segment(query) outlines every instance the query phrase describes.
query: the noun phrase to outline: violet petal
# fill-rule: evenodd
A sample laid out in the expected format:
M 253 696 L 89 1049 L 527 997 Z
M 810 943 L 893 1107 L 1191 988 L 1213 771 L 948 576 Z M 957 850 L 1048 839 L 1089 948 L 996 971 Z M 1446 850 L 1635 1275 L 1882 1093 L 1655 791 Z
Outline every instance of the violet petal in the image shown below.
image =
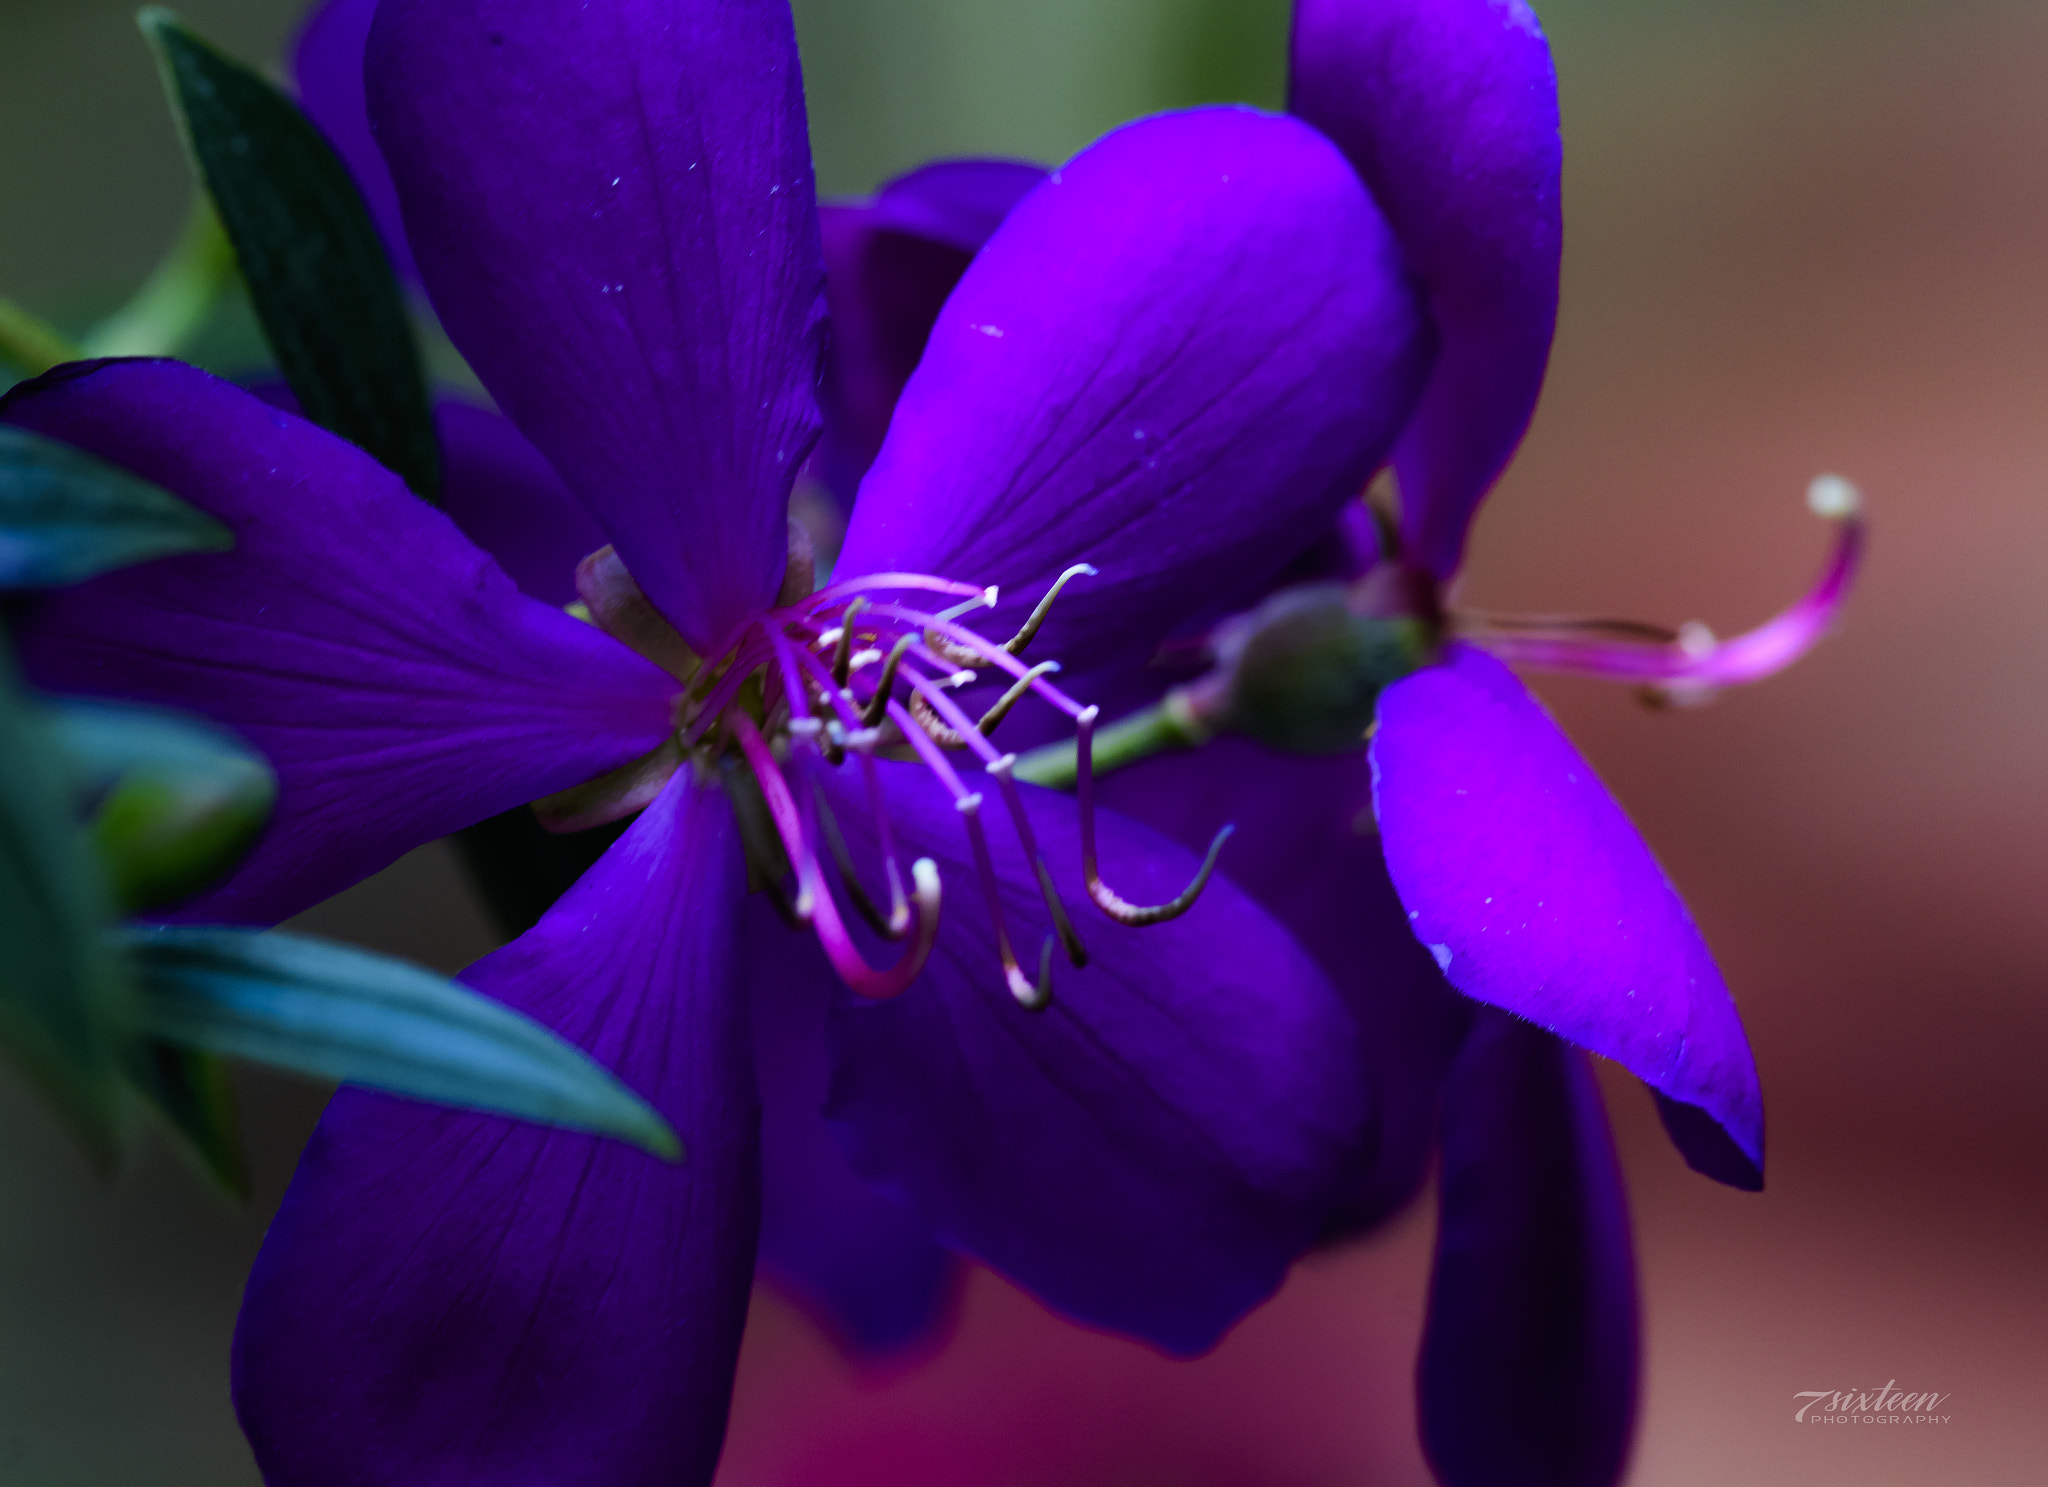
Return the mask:
M 609 541 L 600 526 L 570 492 L 540 451 L 500 414 L 446 396 L 437 401 L 436 418 L 443 458 L 442 505 L 468 538 L 493 557 L 525 594 L 560 607 L 576 600 L 575 573 L 579 561 Z
M 1048 174 L 1042 166 L 1007 160 L 949 160 L 931 163 L 885 184 L 870 203 L 825 203 L 820 210 L 832 328 L 823 393 L 827 432 L 815 465 L 845 510 L 851 508 L 857 485 L 878 452 L 899 395 L 921 355 L 941 307 L 973 257 L 1016 203 Z
M 907 1196 L 943 1240 L 986 1261 L 1076 1320 L 1133 1334 L 1175 1353 L 1198 1353 L 1277 1286 L 1290 1262 L 1315 1239 L 1341 1180 L 1354 1172 L 1370 1109 L 1356 1031 L 1336 992 L 1281 928 L 1221 877 L 1184 918 L 1142 930 L 1111 924 L 1089 904 L 1079 879 L 1078 815 L 1070 798 L 1020 785 L 1033 830 L 1092 958 L 1084 971 L 1057 962 L 1051 1008 L 1027 1013 L 1008 994 L 960 814 L 934 780 L 913 765 L 881 764 L 891 828 L 902 854 L 936 860 L 946 896 L 936 947 L 922 976 L 894 1000 L 867 1004 L 842 991 L 827 1030 L 835 1070 L 828 1108 L 858 1172 Z M 1099 827 L 1104 876 L 1119 892 L 1148 901 L 1172 896 L 1192 877 L 1198 859 L 1142 827 L 1103 812 Z M 1009 932 L 1035 970 L 1047 912 L 993 790 L 983 811 Z M 851 769 L 819 772 L 858 863 L 877 860 L 865 793 Z
M 1468 996 L 1515 1013 L 1624 1066 L 1665 1095 L 1701 1109 L 1722 1127 L 1741 1154 L 1751 1187 L 1761 1183 L 1764 1114 L 1754 1064 L 1734 1002 L 1696 926 L 1642 839 L 1594 773 L 1520 681 L 1496 661 L 1468 645 L 1452 644 L 1441 663 L 1411 674 L 1382 693 L 1372 748 L 1375 803 L 1389 868 L 1417 938 L 1435 954 L 1452 985 Z
M 395 180 L 420 273 L 450 335 L 499 403 L 603 524 L 644 591 L 700 652 L 773 601 L 786 564 L 786 495 L 820 428 L 815 401 L 824 314 L 823 273 L 795 40 L 787 4 L 761 0 L 381 0 L 365 61 L 371 121 Z
M 763 1111 L 762 1138 L 763 1193 L 760 1253 L 763 1269 L 815 1315 L 843 1349 L 857 1355 L 884 1354 L 926 1341 L 949 1318 L 961 1268 L 905 1203 L 855 1175 L 823 1115 L 830 1075 L 825 1040 L 826 1016 L 838 981 L 812 934 L 789 930 L 758 897 L 747 904 L 745 957 Z
M 675 682 L 608 636 L 524 595 L 449 522 L 358 449 L 228 384 L 178 362 L 133 361 L 66 369 L 16 390 L 3 406 L 8 421 L 71 442 L 157 483 L 222 520 L 237 538 L 234 551 L 147 563 L 44 598 L 18 627 L 26 670 L 49 690 L 125 698 L 189 709 L 237 731 L 266 756 L 280 777 L 278 806 L 249 858 L 227 882 L 185 907 L 182 917 L 271 923 L 348 886 L 416 846 L 645 754 L 669 732 Z
M 1093 562 L 1102 576 L 1073 584 L 1055 607 L 1034 652 L 1081 666 L 1121 656 L 1141 662 L 1185 613 L 1248 591 L 1324 529 L 1380 461 L 1418 386 L 1429 342 L 1390 233 L 1353 173 L 1326 140 L 1299 123 L 1240 108 L 1210 108 L 1138 121 L 1095 143 L 1023 200 L 978 255 L 943 310 L 857 502 L 838 574 L 909 570 L 1002 587 L 1003 604 L 976 623 L 997 636 L 1020 621 L 1063 568 Z
M 672 1121 L 688 1156 L 669 1165 L 618 1142 L 344 1089 L 320 1121 L 250 1277 L 233 1352 L 236 1407 L 267 1481 L 279 1487 L 452 1487 L 486 1481 L 506 1487 L 664 1487 L 709 1483 L 718 1456 L 752 1270 L 758 1207 L 757 1111 L 736 940 L 744 873 L 727 804 L 682 773 L 598 865 L 530 933 L 469 969 L 462 979 L 545 1022 L 614 1068 Z
M 373 137 L 366 108 L 363 69 L 365 43 L 378 0 L 326 0 L 308 14 L 292 47 L 291 63 L 301 105 L 340 155 L 366 201 L 401 280 L 417 281 L 418 275 L 401 219 L 395 184 Z
M 1524 0 L 1297 0 L 1292 45 L 1290 108 L 1339 143 L 1391 220 L 1407 262 L 1421 281 L 1442 345 L 1420 403 L 1395 449 L 1403 506 L 1403 541 L 1410 560 L 1445 578 L 1458 568 L 1471 515 L 1521 440 L 1540 391 L 1556 320 L 1561 242 L 1559 117 L 1554 69 L 1538 20 Z
M 1515 1018 L 1489 1010 L 1479 1015 L 1445 1089 L 1439 1229 L 1418 1378 L 1421 1434 L 1426 1453 L 1444 1487 L 1613 1487 L 1627 1461 L 1637 1401 L 1639 1340 L 1633 1254 L 1624 1187 L 1601 1096 L 1584 1054 Z
M 1366 1166 L 1345 1189 L 1326 1227 L 1334 1234 L 1358 1233 L 1374 1227 L 1409 1202 L 1427 1173 L 1435 1149 L 1440 1086 L 1464 1032 L 1471 1004 L 1449 990 L 1429 953 L 1408 932 L 1405 913 L 1393 892 L 1371 817 L 1370 782 L 1363 755 L 1324 757 L 1273 754 L 1246 740 L 1226 736 L 1197 751 L 1156 757 L 1103 778 L 1098 785 L 1100 802 L 1198 852 L 1225 823 L 1236 827 L 1223 856 L 1223 871 L 1280 922 L 1317 961 L 1352 1011 L 1377 1108 L 1376 1137 Z

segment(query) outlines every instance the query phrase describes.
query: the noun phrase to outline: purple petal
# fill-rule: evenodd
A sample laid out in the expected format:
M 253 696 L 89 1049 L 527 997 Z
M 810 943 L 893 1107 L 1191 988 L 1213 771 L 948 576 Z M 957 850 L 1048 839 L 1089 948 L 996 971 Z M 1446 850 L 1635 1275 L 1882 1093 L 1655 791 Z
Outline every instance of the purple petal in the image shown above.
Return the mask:
M 898 397 L 921 355 L 941 307 L 973 257 L 1022 196 L 1046 177 L 1043 166 L 1004 160 L 957 160 L 932 163 L 886 184 L 871 203 L 827 204 L 820 208 L 832 329 L 823 394 L 828 430 L 818 460 L 824 478 L 846 509 L 852 506 L 855 489 L 880 448 Z
M 18 389 L 4 405 L 7 420 L 78 445 L 152 480 L 219 518 L 236 534 L 233 552 L 148 563 L 47 597 L 18 629 L 28 673 L 48 690 L 130 698 L 197 711 L 238 731 L 270 759 L 282 786 L 275 815 L 241 870 L 184 912 L 214 920 L 272 922 L 342 889 L 420 844 L 623 763 L 654 747 L 670 731 L 674 681 L 600 632 L 524 596 L 448 522 L 355 447 L 198 370 L 171 362 L 123 362 L 67 370 Z
M 401 278 L 412 282 L 419 277 L 402 224 L 395 185 L 373 138 L 365 103 L 363 52 L 378 0 L 327 0 L 308 15 L 292 49 L 292 68 L 302 107 L 342 157 L 368 205 Z
M 1078 665 L 1122 655 L 1141 661 L 1185 613 L 1248 590 L 1326 528 L 1382 457 L 1418 386 L 1429 343 L 1389 232 L 1354 175 L 1327 141 L 1295 121 L 1221 107 L 1145 120 L 1106 136 L 1025 198 L 979 254 L 945 307 L 861 493 L 837 572 L 922 571 L 1004 589 L 991 633 L 1020 621 L 1058 572 L 1077 561 L 1097 564 L 1102 577 L 1073 585 L 1054 609 L 1039 651 Z
M 1246 740 L 1225 737 L 1198 751 L 1157 757 L 1105 777 L 1098 786 L 1103 803 L 1198 852 L 1225 823 L 1237 828 L 1224 851 L 1222 871 L 1285 926 L 1318 963 L 1350 1007 L 1377 1104 L 1376 1139 L 1368 1166 L 1346 1189 L 1327 1227 L 1338 1233 L 1364 1232 L 1403 1207 L 1423 1181 L 1435 1148 L 1440 1086 L 1465 1029 L 1470 1004 L 1450 992 L 1429 953 L 1410 935 L 1371 823 L 1370 778 L 1362 756 L 1314 757 L 1273 754 Z
M 1559 123 L 1554 69 L 1538 20 L 1524 0 L 1297 0 L 1294 22 L 1290 108 L 1338 142 L 1391 220 L 1409 266 L 1421 281 L 1442 346 L 1420 403 L 1394 452 L 1402 490 L 1404 544 L 1410 560 L 1445 578 L 1458 568 L 1471 515 L 1521 440 L 1540 390 L 1556 319 L 1561 240 Z
M 856 1354 L 888 1353 L 929 1339 L 948 1318 L 957 1293 L 959 1265 L 904 1203 L 854 1174 L 822 1114 L 830 1079 L 825 1042 L 826 1015 L 837 980 L 813 936 L 791 933 L 762 900 L 747 904 L 747 968 L 762 1105 L 763 1206 L 760 1251 L 763 1268 L 814 1313 L 845 1349 Z
M 1518 1020 L 1489 1011 L 1478 1018 L 1445 1091 L 1440 1221 L 1418 1380 L 1421 1433 L 1426 1454 L 1445 1487 L 1610 1487 L 1622 1476 L 1632 1435 L 1638 1386 L 1638 1327 L 1633 1258 L 1625 1192 L 1601 1097 L 1584 1055 Z
M 1368 1099 L 1354 1024 L 1330 985 L 1280 928 L 1220 878 L 1185 918 L 1144 930 L 1110 924 L 1089 905 L 1079 881 L 1077 815 L 1071 799 L 1022 786 L 1033 830 L 1092 956 L 1085 971 L 1058 964 L 1050 1010 L 1026 1012 L 1008 994 L 960 815 L 936 783 L 912 765 L 882 765 L 891 827 L 905 856 L 928 855 L 938 862 L 947 902 L 927 970 L 898 998 L 869 1004 L 842 993 L 827 1030 L 835 1068 L 828 1115 L 837 1123 L 856 1171 L 905 1194 L 944 1241 L 981 1258 L 1077 1320 L 1134 1334 L 1176 1353 L 1198 1353 L 1277 1286 L 1291 1260 L 1312 1242 L 1367 1133 Z M 1105 813 L 1100 822 L 1104 874 L 1121 893 L 1169 898 L 1192 876 L 1198 859 L 1143 828 Z M 1005 813 L 991 805 L 986 818 L 1008 930 L 1034 964 L 1048 918 Z M 865 793 L 843 772 L 822 772 L 833 809 L 859 861 L 875 860 Z
M 1416 672 L 1382 693 L 1372 751 L 1375 802 L 1389 868 L 1416 935 L 1436 955 L 1452 985 L 1468 996 L 1510 1011 L 1627 1067 L 1657 1091 L 1705 1111 L 1740 1150 L 1750 1186 L 1760 1186 L 1763 1154 L 1762 1102 L 1753 1062 L 1734 1003 L 1695 925 L 1645 844 L 1590 768 L 1513 674 L 1481 651 L 1453 643 L 1441 664 Z
M 420 272 L 450 334 L 495 398 L 602 523 L 643 589 L 692 644 L 702 651 L 773 600 L 787 560 L 787 493 L 820 428 L 815 401 L 824 310 L 822 268 L 796 47 L 787 4 L 762 0 L 382 0 L 365 59 L 371 120 L 394 176 Z
M 466 536 L 491 555 L 523 592 L 559 607 L 576 599 L 575 572 L 579 561 L 608 542 L 603 530 L 569 491 L 544 456 L 505 417 L 453 398 L 441 398 L 435 408 L 443 462 L 442 505 Z
M 276 1487 L 451 1487 L 487 1481 L 498 1487 L 666 1487 L 710 1481 L 721 1441 L 753 1261 L 758 1207 L 757 1111 L 736 945 L 744 873 L 727 805 L 685 772 L 533 931 L 471 968 L 464 980 L 554 1027 L 614 1068 L 669 1118 L 688 1150 L 684 1164 L 668 1165 L 622 1143 L 346 1089 L 336 1096 L 305 1154 L 252 1273 L 234 1345 L 235 1404 L 266 1480 Z

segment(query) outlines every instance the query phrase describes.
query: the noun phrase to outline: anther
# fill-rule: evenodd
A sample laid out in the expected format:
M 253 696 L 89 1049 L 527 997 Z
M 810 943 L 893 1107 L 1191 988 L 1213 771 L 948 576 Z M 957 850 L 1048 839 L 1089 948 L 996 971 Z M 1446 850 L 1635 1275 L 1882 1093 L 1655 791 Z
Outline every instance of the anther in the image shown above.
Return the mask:
M 851 649 L 854 619 L 868 607 L 869 601 L 864 597 L 856 597 L 847 605 L 836 636 L 830 631 L 820 637 L 820 644 L 834 644 L 834 656 L 831 670 L 835 684 L 841 688 L 847 686 L 851 667 Z
M 978 731 L 987 737 L 1042 676 L 1059 672 L 1060 662 L 1050 660 L 1036 664 L 1023 676 L 1015 680 L 1002 696 L 987 710 L 977 724 Z
M 1083 877 L 1091 899 L 1109 918 L 1131 927 L 1141 927 L 1168 921 L 1186 913 L 1197 901 L 1213 875 L 1223 845 L 1235 828 L 1227 824 L 1217 833 L 1195 878 L 1183 892 L 1166 903 L 1147 906 L 1135 905 L 1114 892 L 1102 881 L 1098 868 L 1093 804 L 1092 733 L 1100 708 L 1092 705 L 1082 709 L 1076 720 L 1077 771 L 1076 790 L 1080 824 Z
M 901 663 L 905 655 L 918 638 L 915 634 L 905 634 L 898 639 L 890 650 L 875 688 L 863 710 L 861 720 L 864 727 L 873 728 L 879 725 L 886 712 Z
M 1097 576 L 1100 571 L 1090 564 L 1078 563 L 1066 569 L 1055 581 L 1016 634 L 1004 644 L 1004 649 L 1012 655 L 1020 655 L 1037 633 L 1047 616 L 1053 604 L 1069 581 L 1078 576 Z

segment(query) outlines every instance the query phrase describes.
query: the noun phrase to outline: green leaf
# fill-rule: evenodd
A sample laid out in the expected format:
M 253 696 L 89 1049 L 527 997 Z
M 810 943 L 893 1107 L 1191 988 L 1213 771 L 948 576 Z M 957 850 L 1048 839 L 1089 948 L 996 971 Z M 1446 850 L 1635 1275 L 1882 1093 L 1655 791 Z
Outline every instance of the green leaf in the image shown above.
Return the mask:
M 194 717 L 141 705 L 68 698 L 47 702 L 54 739 L 71 764 L 81 796 L 94 812 L 91 831 L 122 909 L 130 913 L 183 900 L 219 881 L 245 854 L 274 807 L 278 783 L 266 761 L 233 736 Z
M 258 73 L 212 48 L 166 9 L 143 9 L 138 22 L 158 54 L 165 86 L 196 167 L 220 215 L 277 362 L 307 417 L 367 450 L 430 501 L 439 495 L 439 454 L 425 379 L 400 290 L 374 223 L 348 171 L 327 141 L 292 101 Z
M 70 811 L 65 770 L 47 735 L 40 710 L 17 687 L 11 659 L 0 650 L 0 1051 L 4 1051 L 74 1129 L 99 1167 L 110 1169 L 120 1149 L 127 1107 L 120 1067 L 122 1050 L 136 1024 L 137 1009 L 125 962 L 105 940 L 113 915 L 107 884 Z
M 225 1063 L 210 1053 L 154 1039 L 137 1039 L 130 1047 L 126 1068 L 132 1084 L 179 1137 L 184 1147 L 209 1178 L 229 1196 L 246 1203 L 252 1192 L 246 1156 L 239 1129 L 232 1086 Z
M 399 1094 L 620 1137 L 667 1159 L 680 1157 L 679 1143 L 666 1121 L 601 1065 L 536 1022 L 470 989 L 417 967 L 350 947 L 276 932 L 197 926 L 128 926 L 119 933 L 138 966 L 148 1030 L 166 1040 Z
M 117 568 L 180 553 L 227 550 L 233 536 L 221 524 L 158 487 L 67 444 L 12 427 L 0 426 L 0 588 L 70 585 Z

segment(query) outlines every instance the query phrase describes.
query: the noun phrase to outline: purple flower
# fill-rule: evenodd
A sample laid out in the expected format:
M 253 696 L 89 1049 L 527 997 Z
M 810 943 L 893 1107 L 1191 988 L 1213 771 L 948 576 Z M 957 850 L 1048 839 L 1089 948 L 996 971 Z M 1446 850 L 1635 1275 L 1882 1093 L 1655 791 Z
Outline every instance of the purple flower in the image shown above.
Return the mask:
M 1862 539 L 1853 491 L 1840 481 L 1817 481 L 1809 502 L 1842 529 L 1816 589 L 1767 626 L 1724 643 L 1702 630 L 1481 616 L 1446 606 L 1473 513 L 1521 438 L 1538 396 L 1555 321 L 1561 231 L 1556 83 L 1534 14 L 1513 0 L 1300 0 L 1294 21 L 1292 108 L 1342 146 L 1388 216 L 1428 306 L 1438 347 L 1422 397 L 1391 453 L 1400 510 L 1355 505 L 1260 607 L 1213 628 L 1214 674 L 1168 695 L 1186 741 L 1222 728 L 1260 737 L 1268 747 L 1225 735 L 1192 754 L 1159 757 L 1100 782 L 1101 798 L 1189 843 L 1227 819 L 1241 824 L 1226 870 L 1272 910 L 1327 969 L 1364 1021 L 1382 1109 L 1378 1158 L 1338 1225 L 1369 1227 L 1412 1192 L 1438 1142 L 1443 1165 L 1438 1253 L 1419 1379 L 1425 1445 L 1446 1482 L 1613 1482 L 1626 1461 L 1635 1401 L 1636 1317 L 1626 1210 L 1606 1122 L 1580 1046 L 1614 1058 L 1650 1083 L 1671 1136 L 1694 1167 L 1742 1188 L 1762 1183 L 1762 1097 L 1734 1003 L 1683 905 L 1616 803 L 1501 659 L 1633 681 L 1674 702 L 1781 669 L 1826 632 L 1853 578 Z M 904 178 L 828 238 L 836 320 L 882 319 L 885 328 L 834 348 L 842 363 L 873 347 L 915 345 L 919 326 L 894 308 L 943 298 L 945 256 L 913 250 L 921 236 L 958 255 L 960 226 L 943 201 L 988 166 L 965 161 Z M 834 366 L 836 447 L 858 450 L 902 358 Z M 1091 676 L 1090 691 L 1136 709 L 1159 698 L 1161 683 L 1127 671 Z M 1444 998 L 1446 984 L 1513 1017 Z
M 855 508 L 833 584 L 815 593 L 785 534 L 789 486 L 814 440 L 823 272 L 787 6 L 657 0 L 383 0 L 368 35 L 367 103 L 422 280 L 456 345 L 609 542 L 575 572 L 591 625 L 520 592 L 491 558 L 359 452 L 233 388 L 171 362 L 84 363 L 18 389 L 6 417 L 103 454 L 195 501 L 235 529 L 236 551 L 133 569 L 52 599 L 23 629 L 26 663 L 42 685 L 186 705 L 240 729 L 278 766 L 279 810 L 244 870 L 186 911 L 204 918 L 281 918 L 448 831 L 541 796 L 561 821 L 642 811 L 619 843 L 533 930 L 465 976 L 590 1048 L 664 1111 L 691 1152 L 681 1169 L 604 1142 L 344 1090 L 323 1119 L 255 1269 L 236 1342 L 237 1407 L 272 1482 L 703 1481 L 715 1461 L 761 1212 L 754 1036 L 789 1039 L 788 1057 L 761 1050 L 769 1098 L 800 1101 L 830 1063 L 829 1110 L 855 1171 L 908 1203 L 921 1230 L 990 1261 L 1077 1318 L 1193 1352 L 1266 1294 L 1319 1229 L 1369 1127 L 1367 1081 L 1350 1012 L 1280 926 L 1220 878 L 1183 918 L 1133 905 L 1103 880 L 1187 910 L 1198 859 L 1142 826 L 1017 782 L 946 686 L 959 667 L 999 673 L 1071 717 L 1082 709 L 962 616 L 986 606 L 996 635 L 1027 625 L 1035 599 L 1085 563 L 1032 642 L 1095 673 L 1138 663 L 1193 613 L 1247 601 L 1381 460 L 1419 384 L 1428 339 L 1387 226 L 1337 151 L 1301 123 L 1222 108 L 1134 124 L 1081 155 L 1019 204 L 948 300 Z M 1058 996 L 1019 965 L 1024 926 L 1049 924 L 1070 949 Z M 559 582 L 527 531 L 496 533 L 532 589 Z M 835 1199 L 860 1181 L 839 1165 L 789 1180 Z M 481 485 L 451 479 L 451 503 L 489 532 Z M 1063 905 L 1085 893 L 1109 916 L 1075 926 Z

